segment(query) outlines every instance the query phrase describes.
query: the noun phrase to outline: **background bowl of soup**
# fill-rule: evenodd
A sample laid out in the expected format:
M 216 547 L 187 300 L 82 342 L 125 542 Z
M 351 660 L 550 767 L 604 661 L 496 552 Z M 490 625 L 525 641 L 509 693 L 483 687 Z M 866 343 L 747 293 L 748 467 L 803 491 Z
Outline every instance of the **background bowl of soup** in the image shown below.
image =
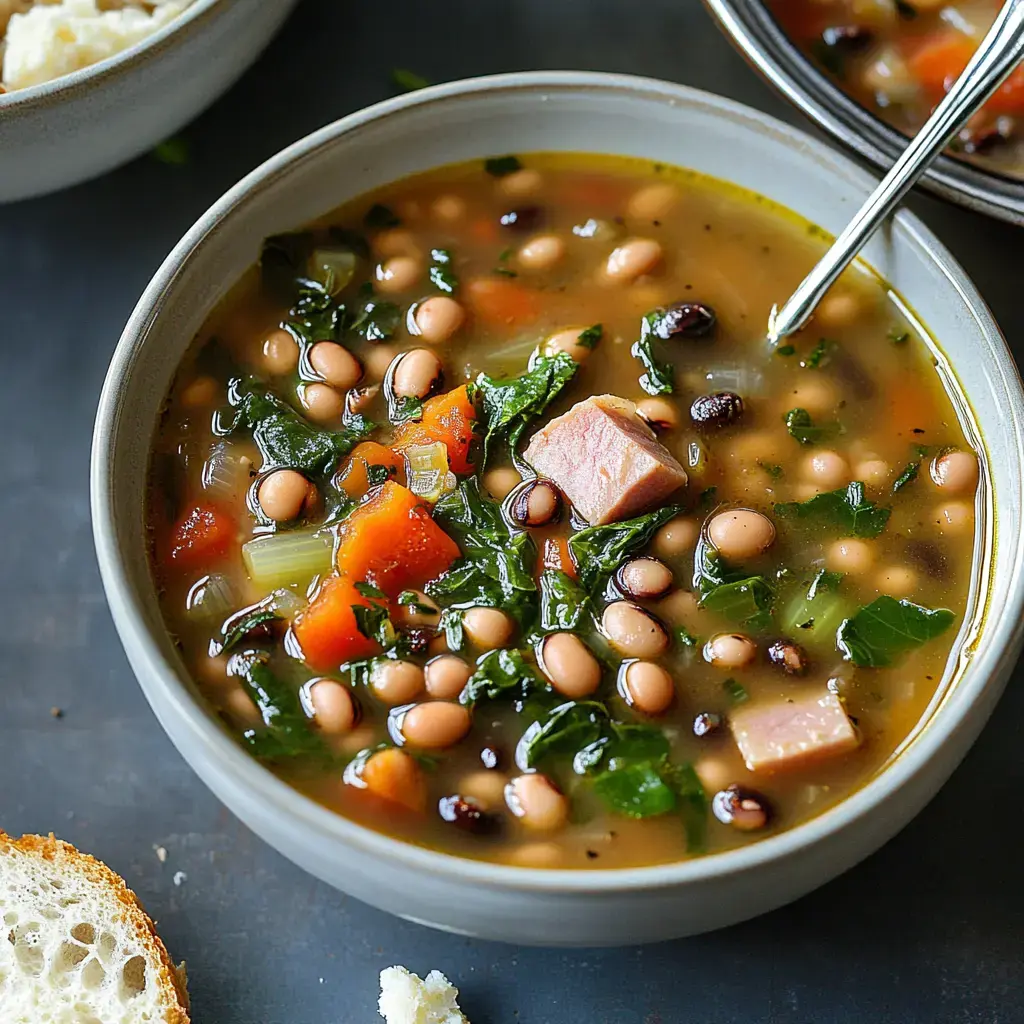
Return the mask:
M 0 202 L 22 199 L 63 188 L 103 173 L 151 149 L 179 129 L 221 95 L 257 57 L 292 9 L 294 0 L 251 5 L 239 0 L 193 0 L 179 15 L 129 47 L 57 77 L 0 94 Z M 88 52 L 102 53 L 111 44 L 96 27 L 78 27 L 91 42 L 65 56 L 70 68 L 85 60 Z M 52 70 L 40 57 L 46 46 L 41 40 L 28 40 L 25 47 L 37 61 L 39 77 L 59 69 L 62 62 L 54 57 Z
M 801 824 L 748 845 L 681 861 L 655 853 L 645 866 L 567 870 L 476 860 L 424 847 L 426 839 L 393 837 L 337 814 L 259 764 L 213 716 L 167 627 L 153 571 L 147 505 L 152 454 L 172 383 L 200 328 L 261 251 L 264 240 L 299 227 L 354 198 L 421 171 L 518 153 L 614 153 L 653 168 L 667 163 L 727 180 L 795 211 L 826 231 L 838 231 L 873 186 L 869 176 L 796 130 L 729 101 L 665 83 L 586 73 L 536 73 L 452 83 L 359 112 L 289 148 L 242 181 L 194 226 L 160 269 L 126 327 L 104 388 L 95 435 L 92 475 L 94 529 L 101 571 L 117 628 L 144 691 L 173 742 L 213 791 L 250 827 L 296 863 L 344 891 L 411 920 L 486 938 L 541 944 L 622 944 L 696 933 L 753 916 L 795 898 L 851 866 L 887 840 L 924 805 L 957 764 L 991 713 L 1021 643 L 1021 393 L 1016 371 L 995 323 L 960 268 L 914 216 L 904 213 L 866 251 L 867 262 L 898 291 L 907 317 L 917 317 L 938 341 L 932 352 L 964 431 L 981 454 L 981 483 L 974 506 L 976 555 L 970 570 L 968 611 L 934 699 L 896 752 L 844 800 Z M 736 317 L 741 320 L 744 257 L 771 254 L 771 241 L 763 238 L 754 253 L 742 246 L 718 268 L 721 288 L 740 287 Z
M 782 94 L 845 146 L 885 171 L 908 145 L 905 133 L 915 131 L 942 93 L 944 84 L 954 79 L 999 5 L 997 0 L 948 5 L 923 4 L 919 15 L 912 4 L 883 3 L 862 5 L 859 16 L 854 14 L 855 3 L 818 4 L 811 0 L 705 0 L 706 5 L 738 49 Z M 1024 222 L 1024 160 L 1016 126 L 1020 117 L 1007 113 L 1007 102 L 1016 103 L 1016 79 L 974 124 L 956 144 L 962 157 L 941 156 L 921 179 L 924 187 L 956 203 L 1014 223 Z

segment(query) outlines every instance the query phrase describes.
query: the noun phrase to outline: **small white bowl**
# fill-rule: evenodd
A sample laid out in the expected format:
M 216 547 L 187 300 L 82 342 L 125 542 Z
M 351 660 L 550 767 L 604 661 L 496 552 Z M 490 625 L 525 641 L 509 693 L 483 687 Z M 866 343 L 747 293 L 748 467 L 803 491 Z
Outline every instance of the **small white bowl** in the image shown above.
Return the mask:
M 358 193 L 432 166 L 503 153 L 551 150 L 621 153 L 695 168 L 765 194 L 832 232 L 839 230 L 874 185 L 871 177 L 812 138 L 747 107 L 679 86 L 634 78 L 574 72 L 523 74 L 452 83 L 377 105 L 326 127 L 273 158 L 237 185 L 198 221 L 163 264 L 140 301 L 117 348 L 101 399 L 93 448 L 92 509 L 99 562 L 116 626 L 144 691 L 173 742 L 211 789 L 249 826 L 298 865 L 354 896 L 411 920 L 481 937 L 536 944 L 615 945 L 680 936 L 726 925 L 782 905 L 849 868 L 894 835 L 932 797 L 965 753 L 993 709 L 1021 644 L 1024 599 L 1022 505 L 1022 391 L 1015 367 L 995 323 L 961 268 L 915 216 L 902 211 L 865 253 L 941 341 L 936 357 L 953 390 L 967 397 L 986 454 L 978 521 L 980 557 L 974 576 L 975 617 L 962 630 L 963 655 L 951 658 L 947 687 L 924 725 L 889 766 L 842 804 L 805 824 L 735 851 L 679 863 L 627 870 L 555 871 L 500 866 L 436 853 L 363 828 L 297 793 L 250 757 L 208 713 L 163 625 L 147 555 L 143 503 L 151 437 L 178 361 L 212 306 L 258 254 L 263 237 L 300 225 Z
M 142 154 L 181 128 L 228 89 L 262 51 L 294 6 L 296 0 L 197 0 L 176 19 L 138 44 L 94 65 L 39 85 L 0 95 L 0 203 L 41 195 L 92 178 Z

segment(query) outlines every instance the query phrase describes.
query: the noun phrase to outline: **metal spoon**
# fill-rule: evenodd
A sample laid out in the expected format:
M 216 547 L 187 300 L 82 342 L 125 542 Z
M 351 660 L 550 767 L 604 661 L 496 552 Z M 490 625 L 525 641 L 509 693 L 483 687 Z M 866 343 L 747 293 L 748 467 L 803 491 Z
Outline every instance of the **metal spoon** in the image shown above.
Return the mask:
M 781 308 L 774 306 L 769 318 L 768 337 L 773 344 L 804 326 L 827 291 L 957 132 L 997 89 L 1024 57 L 1024 0 L 1007 0 L 968 66 L 882 181 L 827 252 Z

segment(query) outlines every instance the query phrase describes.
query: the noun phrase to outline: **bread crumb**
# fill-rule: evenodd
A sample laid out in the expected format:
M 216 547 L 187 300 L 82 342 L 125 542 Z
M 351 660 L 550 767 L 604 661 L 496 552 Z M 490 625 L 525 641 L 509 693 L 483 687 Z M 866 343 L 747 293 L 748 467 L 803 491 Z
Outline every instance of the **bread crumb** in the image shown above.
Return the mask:
M 181 886 L 187 879 L 187 874 L 182 871 L 177 871 L 173 877 L 173 882 L 176 887 Z
M 379 1015 L 384 1018 L 387 1024 L 470 1024 L 457 1005 L 458 990 L 441 972 L 433 970 L 423 980 L 400 965 L 383 970 L 380 975 L 381 994 L 379 1001 Z
M 50 710 L 50 714 L 53 718 L 58 719 L 63 717 L 64 712 L 60 707 L 54 706 Z
M 167 849 L 158 845 L 154 845 L 154 850 L 159 861 L 162 863 L 166 862 L 167 858 Z

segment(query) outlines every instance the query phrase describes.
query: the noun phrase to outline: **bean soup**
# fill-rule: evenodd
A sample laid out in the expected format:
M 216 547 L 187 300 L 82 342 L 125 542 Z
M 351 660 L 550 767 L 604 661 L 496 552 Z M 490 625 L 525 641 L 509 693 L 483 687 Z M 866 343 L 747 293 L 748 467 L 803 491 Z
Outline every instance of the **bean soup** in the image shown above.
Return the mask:
M 966 67 L 1003 3 L 998 0 L 767 0 L 770 8 L 796 43 L 851 96 L 908 135 L 917 133 L 940 99 Z M 975 117 L 966 125 L 952 145 L 952 150 L 990 169 L 1015 176 L 1024 175 L 1024 139 L 1021 135 L 1021 121 L 1024 116 L 1024 68 L 1018 68 Z
M 258 262 L 206 322 L 176 377 L 154 442 L 149 509 L 153 563 L 167 623 L 202 693 L 244 747 L 298 790 L 363 825 L 449 853 L 525 866 L 603 868 L 667 862 L 741 846 L 819 815 L 871 779 L 916 731 L 954 670 L 958 632 L 970 619 L 979 461 L 944 385 L 942 367 L 894 296 L 864 269 L 849 270 L 798 337 L 773 349 L 764 338 L 768 316 L 823 252 L 825 235 L 764 199 L 691 172 L 624 158 L 545 154 L 490 159 L 414 176 L 347 204 L 308 229 L 268 239 Z

